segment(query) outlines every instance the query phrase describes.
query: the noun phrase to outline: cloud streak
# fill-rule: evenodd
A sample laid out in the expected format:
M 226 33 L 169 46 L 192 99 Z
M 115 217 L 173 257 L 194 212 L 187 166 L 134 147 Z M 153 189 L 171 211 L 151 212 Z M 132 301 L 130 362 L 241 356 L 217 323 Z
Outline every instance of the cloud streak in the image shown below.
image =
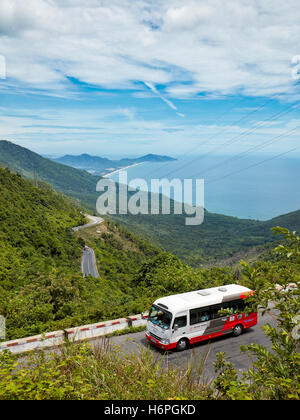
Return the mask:
M 155 94 L 163 101 L 172 109 L 174 110 L 179 117 L 184 118 L 185 116 L 185 115 L 177 111 L 177 108 L 172 101 L 171 101 L 162 95 L 152 83 L 148 82 L 144 82 L 145 85 Z

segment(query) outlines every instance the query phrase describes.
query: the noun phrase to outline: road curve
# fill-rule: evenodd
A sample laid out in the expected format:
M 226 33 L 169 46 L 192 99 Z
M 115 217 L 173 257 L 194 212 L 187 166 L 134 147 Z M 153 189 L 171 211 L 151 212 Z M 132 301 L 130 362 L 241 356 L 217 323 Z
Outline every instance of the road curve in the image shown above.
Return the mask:
M 89 275 L 90 275 L 97 278 L 100 276 L 99 275 L 96 264 L 96 260 L 95 255 L 93 249 L 89 248 L 86 248 L 83 250 L 81 264 L 81 270 L 84 278 L 85 277 Z M 85 215 L 90 221 L 90 223 L 72 228 L 73 231 L 76 232 L 82 229 L 91 227 L 100 224 L 104 221 L 102 218 L 94 216 L 89 215 Z
M 252 343 L 257 343 L 270 348 L 270 341 L 264 334 L 260 327 L 267 323 L 275 326 L 274 315 L 265 314 L 264 316 L 258 314 L 258 325 L 245 331 L 241 336 L 237 337 L 226 336 L 213 339 L 210 343 L 206 342 L 201 342 L 182 352 L 170 351 L 165 354 L 160 350 L 149 344 L 145 338 L 145 333 L 143 332 L 115 337 L 111 337 L 111 342 L 119 347 L 126 353 L 138 353 L 140 349 L 145 350 L 149 348 L 155 360 L 160 361 L 163 356 L 162 366 L 166 367 L 171 366 L 178 368 L 186 368 L 189 363 L 193 364 L 194 362 L 199 363 L 207 351 L 208 353 L 204 366 L 202 379 L 208 383 L 216 377 L 213 364 L 216 360 L 216 354 L 220 352 L 226 352 L 226 359 L 234 364 L 239 373 L 249 368 L 253 364 L 246 353 L 240 353 L 240 346 Z M 99 338 L 89 342 L 93 345 L 99 345 L 102 339 Z
M 104 220 L 102 218 L 94 216 L 89 215 L 85 215 L 90 221 L 91 222 L 81 226 L 78 226 L 71 229 L 75 232 L 76 232 L 82 229 L 90 227 L 95 226 L 102 223 Z

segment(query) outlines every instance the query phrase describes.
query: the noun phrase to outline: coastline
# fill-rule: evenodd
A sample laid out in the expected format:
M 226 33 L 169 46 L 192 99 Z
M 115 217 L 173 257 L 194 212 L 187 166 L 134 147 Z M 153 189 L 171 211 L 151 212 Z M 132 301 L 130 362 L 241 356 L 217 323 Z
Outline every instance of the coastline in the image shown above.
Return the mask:
M 146 162 L 137 162 L 139 163 L 134 163 L 125 167 L 120 168 L 108 173 L 104 175 L 102 175 L 103 178 L 107 178 L 123 170 L 125 170 L 132 167 L 145 163 Z

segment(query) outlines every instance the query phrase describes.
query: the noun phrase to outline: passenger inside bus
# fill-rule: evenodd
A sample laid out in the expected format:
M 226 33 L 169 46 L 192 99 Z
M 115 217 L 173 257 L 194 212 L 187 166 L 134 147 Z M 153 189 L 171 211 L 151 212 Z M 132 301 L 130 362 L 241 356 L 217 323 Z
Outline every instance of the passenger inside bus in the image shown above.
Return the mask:
M 204 322 L 209 320 L 209 314 L 206 312 L 204 312 L 201 316 L 201 322 Z

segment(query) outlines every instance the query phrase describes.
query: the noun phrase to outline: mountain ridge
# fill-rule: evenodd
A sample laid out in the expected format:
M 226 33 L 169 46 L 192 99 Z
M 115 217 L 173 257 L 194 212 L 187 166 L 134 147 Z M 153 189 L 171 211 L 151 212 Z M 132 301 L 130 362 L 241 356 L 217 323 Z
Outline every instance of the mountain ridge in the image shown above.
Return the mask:
M 80 169 L 97 171 L 98 174 L 103 171 L 108 171 L 122 167 L 132 165 L 136 163 L 149 162 L 168 162 L 178 160 L 174 158 L 166 155 L 149 154 L 136 158 L 123 158 L 118 160 L 114 160 L 106 158 L 99 156 L 94 156 L 84 153 L 80 155 L 70 155 L 68 154 L 58 158 L 52 158 L 53 161 Z
M 85 207 L 94 210 L 97 196 L 96 189 L 96 183 L 99 178 L 85 171 L 55 162 L 40 155 L 28 149 L 6 140 L 0 140 L 0 166 L 9 168 L 20 174 L 27 179 L 37 179 L 49 183 L 57 190 L 73 198 L 85 203 Z

